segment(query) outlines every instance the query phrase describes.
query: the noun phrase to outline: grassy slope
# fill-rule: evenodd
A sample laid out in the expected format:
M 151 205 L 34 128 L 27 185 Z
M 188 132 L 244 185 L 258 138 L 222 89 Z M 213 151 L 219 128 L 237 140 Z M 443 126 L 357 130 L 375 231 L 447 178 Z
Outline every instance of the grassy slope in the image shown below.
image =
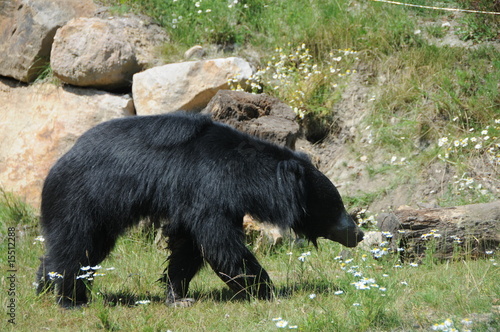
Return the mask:
M 216 45 L 232 54 L 250 55 L 260 70 L 253 83 L 253 90 L 277 96 L 295 108 L 310 140 L 319 140 L 328 129 L 336 136 L 349 137 L 343 141 L 344 159 L 339 161 L 355 167 L 357 172 L 344 171 L 340 168 L 322 170 L 332 173 L 332 179 L 342 181 L 351 207 L 376 203 L 392 205 L 387 194 L 405 186 L 433 193 L 423 197 L 407 190 L 397 195 L 406 197 L 404 203 L 414 205 L 421 200 L 450 205 L 489 201 L 499 196 L 500 130 L 500 101 L 500 53 L 498 49 L 498 36 L 500 32 L 500 18 L 490 16 L 433 11 L 362 1 L 258 1 L 240 1 L 228 8 L 227 2 L 208 0 L 194 2 L 143 0 L 108 1 L 117 11 L 132 10 L 146 13 L 165 26 L 173 40 L 163 51 L 166 59 L 181 60 L 183 51 L 195 44 Z M 488 1 L 441 1 L 442 6 L 496 10 Z M 343 95 L 355 83 L 363 89 L 364 94 L 348 96 L 361 101 L 349 107 L 338 107 Z M 490 43 L 471 47 L 449 47 L 446 43 L 449 37 L 468 38 L 470 44 L 489 38 Z M 432 175 L 427 174 L 430 168 L 445 174 L 438 190 L 423 187 Z M 446 145 L 438 146 L 441 138 L 449 139 Z M 358 173 L 366 175 L 366 179 L 356 179 Z M 469 183 L 466 189 L 461 186 L 461 181 Z M 346 127 L 346 117 L 351 120 L 350 127 Z M 364 156 L 368 162 L 359 162 Z M 416 4 L 429 4 L 417 0 Z M 348 176 L 352 182 L 341 178 Z
M 167 308 L 163 303 L 163 291 L 156 281 L 166 256 L 165 251 L 159 249 L 136 230 L 120 240 L 112 255 L 101 264 L 105 276 L 97 277 L 94 289 L 94 302 L 88 307 L 75 310 L 63 310 L 54 305 L 52 296 L 36 297 L 32 285 L 38 257 L 42 252 L 42 244 L 34 243 L 32 233 L 18 238 L 17 307 L 17 324 L 14 330 L 20 331 L 38 329 L 87 331 L 92 330 L 156 331 L 213 331 L 276 330 L 276 318 L 280 317 L 303 331 L 375 331 L 427 329 L 450 318 L 457 328 L 462 328 L 464 318 L 473 322 L 473 331 L 486 331 L 488 327 L 498 330 L 498 296 L 500 289 L 498 282 L 498 266 L 493 258 L 473 261 L 469 260 L 441 263 L 425 260 L 416 267 L 398 262 L 394 256 L 375 261 L 368 252 L 359 249 L 349 250 L 350 260 L 334 259 L 345 249 L 336 244 L 321 240 L 319 252 L 309 247 L 289 249 L 285 247 L 271 254 L 259 255 L 260 261 L 266 266 L 280 293 L 276 302 L 231 300 L 231 295 L 211 270 L 205 269 L 192 282 L 192 293 L 199 301 L 194 307 L 187 309 Z M 353 283 L 363 278 L 374 278 L 368 284 L 371 289 L 357 289 Z M 105 304 L 104 298 L 110 298 L 117 302 L 128 303 L 115 306 Z M 297 258 L 306 251 L 312 252 L 302 264 Z M 150 304 L 132 305 L 138 300 L 152 300 Z M 353 272 L 360 272 L 363 276 L 355 276 Z M 3 253 L 5 241 L 1 241 Z M 114 266 L 115 270 L 104 270 Z M 344 291 L 339 295 L 334 294 L 338 291 Z
M 336 114 L 330 114 L 353 75 L 337 76 L 354 70 L 368 93 L 364 104 L 366 113 L 359 115 L 360 121 L 354 123 L 356 135 L 345 143 L 355 163 L 365 155 L 372 163 L 361 166 L 368 180 L 367 185 L 395 173 L 396 178 L 382 183 L 374 192 L 355 191 L 348 199 L 350 205 L 368 206 L 392 189 L 411 184 L 415 177 L 431 165 L 439 165 L 460 176 L 465 173 L 463 185 L 455 178 L 440 201 L 449 205 L 494 199 L 494 186 L 498 186 L 498 172 L 489 161 L 491 147 L 497 155 L 499 107 L 500 60 L 498 51 L 491 48 L 470 49 L 430 46 L 421 34 L 415 34 L 423 22 L 436 20 L 437 26 L 425 31 L 439 37 L 447 32 L 439 23 L 453 17 L 420 10 L 411 10 L 367 2 L 327 1 L 254 1 L 240 2 L 237 13 L 228 14 L 226 5 L 215 7 L 215 1 L 200 2 L 205 16 L 198 16 L 194 1 L 185 7 L 167 8 L 183 2 L 119 0 L 113 2 L 117 11 L 133 9 L 148 12 L 170 29 L 176 43 L 165 50 L 181 52 L 196 43 L 237 43 L 237 53 L 251 47 L 263 54 L 259 63 L 271 62 L 271 73 L 278 67 L 272 57 L 277 46 L 284 55 L 294 53 L 304 43 L 311 57 L 308 64 L 311 71 L 315 63 L 321 73 L 330 73 L 330 66 L 335 63 L 336 75 L 318 76 L 305 84 L 304 72 L 296 71 L 282 83 L 293 88 L 278 96 L 316 119 L 335 119 Z M 35 216 L 21 206 L 2 199 L 0 205 L 0 261 L 4 267 L 7 249 L 7 227 L 17 227 L 16 272 L 17 326 L 8 325 L 4 316 L 0 324 L 11 330 L 119 330 L 130 331 L 277 330 L 275 318 L 280 317 L 304 331 L 405 331 L 426 329 L 452 318 L 455 328 L 467 330 L 465 319 L 470 319 L 474 331 L 499 330 L 498 266 L 494 255 L 482 260 L 459 259 L 446 263 L 424 260 L 416 267 L 406 263 L 401 265 L 393 255 L 377 261 L 360 248 L 346 251 L 353 261 L 335 259 L 345 248 L 322 240 L 319 251 L 309 248 L 282 248 L 273 253 L 258 256 L 281 291 L 277 302 L 231 300 L 231 295 L 211 271 L 206 268 L 192 283 L 192 293 L 200 301 L 192 308 L 179 310 L 165 307 L 162 302 L 164 292 L 155 281 L 161 272 L 167 253 L 159 249 L 136 231 L 122 238 L 113 253 L 101 266 L 115 268 L 96 280 L 94 301 L 89 307 L 76 310 L 60 310 L 49 296 L 36 297 L 32 284 L 43 245 L 33 239 L 38 235 Z M 99 292 L 117 301 L 134 303 L 138 300 L 151 299 L 151 304 L 109 306 Z M 377 285 L 364 290 L 353 286 L 363 277 L 372 278 Z M 337 64 L 338 49 L 355 49 L 358 60 L 345 56 Z M 262 90 L 272 92 L 277 80 L 262 80 Z M 453 141 L 467 138 L 475 144 L 456 147 Z M 173 18 L 178 19 L 186 25 L 172 30 Z M 476 185 L 494 183 L 485 194 Z M 307 92 L 306 98 L 296 101 L 296 90 Z M 298 259 L 302 252 L 312 251 L 303 264 Z M 2 290 L 8 285 L 5 272 L 1 275 Z M 449 138 L 449 145 L 438 146 L 441 137 Z M 0 301 L 5 305 L 8 298 L 3 291 Z M 480 149 L 475 149 L 478 140 L 484 144 Z M 497 182 L 484 180 L 484 173 Z M 250 5 L 249 12 L 243 8 L 244 2 Z M 389 161 L 393 155 L 398 157 L 396 163 Z M 355 271 L 362 272 L 362 277 L 353 276 Z M 179 54 L 167 54 L 173 59 Z M 469 178 L 475 181 L 472 189 Z M 338 131 L 345 130 L 340 123 Z

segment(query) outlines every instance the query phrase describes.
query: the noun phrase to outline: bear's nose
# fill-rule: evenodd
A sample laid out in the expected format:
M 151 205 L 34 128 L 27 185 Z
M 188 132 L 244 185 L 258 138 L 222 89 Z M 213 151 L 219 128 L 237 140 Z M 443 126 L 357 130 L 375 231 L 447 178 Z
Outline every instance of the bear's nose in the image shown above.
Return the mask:
M 364 237 L 364 235 L 363 231 L 362 231 L 358 229 L 358 231 L 356 233 L 356 240 L 358 243 L 362 241 Z

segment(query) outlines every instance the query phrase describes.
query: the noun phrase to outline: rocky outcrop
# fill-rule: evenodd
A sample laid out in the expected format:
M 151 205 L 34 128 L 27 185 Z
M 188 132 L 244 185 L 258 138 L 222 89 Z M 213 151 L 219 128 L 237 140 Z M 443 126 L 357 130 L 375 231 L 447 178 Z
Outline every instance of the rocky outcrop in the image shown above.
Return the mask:
M 79 136 L 92 127 L 106 120 L 137 114 L 144 115 L 173 112 L 179 110 L 212 113 L 215 120 L 223 122 L 248 133 L 293 149 L 299 128 L 294 121 L 295 114 L 290 108 L 275 98 L 228 91 L 230 81 L 243 86 L 254 71 L 247 61 L 236 57 L 185 62 L 161 65 L 161 57 L 157 56 L 158 47 L 169 40 L 165 31 L 143 16 L 111 17 L 105 8 L 97 9 L 91 0 L 14 0 L 0 2 L 0 50 L 4 52 L 0 58 L 0 188 L 18 195 L 35 207 L 39 207 L 42 184 L 52 164 L 71 147 Z M 29 86 L 19 82 L 33 82 L 43 70 L 51 70 L 59 80 L 41 80 Z M 203 58 L 206 54 L 202 46 L 196 46 L 185 53 L 188 59 Z M 133 99 L 129 94 L 121 95 L 103 91 L 126 91 L 132 89 Z M 4 77 L 13 77 L 15 81 Z
M 80 18 L 71 21 L 59 30 L 55 36 L 50 61 L 54 74 L 64 82 L 74 85 L 108 89 L 113 89 L 125 87 L 131 85 L 132 76 L 141 69 L 137 61 L 134 49 L 115 21 L 95 18 Z
M 51 54 L 51 66 L 55 75 L 64 82 L 74 85 L 98 88 L 108 90 L 112 90 L 131 86 L 133 74 L 137 73 L 151 64 L 154 57 L 151 49 L 168 39 L 166 33 L 157 31 L 154 25 L 150 26 L 136 17 L 122 17 L 105 19 L 97 18 L 78 18 L 70 21 L 56 33 Z
M 8 76 L 24 82 L 32 82 L 47 67 L 53 39 L 57 29 L 73 18 L 78 17 L 92 16 L 96 8 L 92 0 L 15 0 L 3 2 L 0 15 L 0 49 L 2 53 L 0 57 L 0 76 Z
M 69 87 L 58 87 L 52 84 L 37 84 L 25 87 L 16 87 L 11 80 L 0 79 L 0 100 L 10 102 L 0 104 L 1 121 L 0 126 L 0 186 L 15 193 L 34 206 L 38 208 L 42 184 L 52 164 L 73 145 L 77 138 L 87 130 L 103 121 L 134 114 L 133 105 L 130 95 L 117 95 L 95 90 L 84 89 Z
M 240 58 L 232 57 L 230 58 L 185 62 L 156 67 L 134 75 L 132 90 L 136 110 L 138 115 L 146 115 L 172 112 L 177 110 L 194 111 L 201 111 L 219 90 L 229 88 L 228 79 L 240 79 L 242 84 L 252 75 L 253 71 L 249 63 Z
M 295 149 L 295 143 L 299 134 L 299 126 L 294 120 L 296 116 L 292 109 L 278 99 L 264 94 L 257 95 L 238 91 L 220 90 L 203 111 L 203 113 L 211 113 L 214 120 L 226 123 L 237 129 L 261 138 L 292 149 Z

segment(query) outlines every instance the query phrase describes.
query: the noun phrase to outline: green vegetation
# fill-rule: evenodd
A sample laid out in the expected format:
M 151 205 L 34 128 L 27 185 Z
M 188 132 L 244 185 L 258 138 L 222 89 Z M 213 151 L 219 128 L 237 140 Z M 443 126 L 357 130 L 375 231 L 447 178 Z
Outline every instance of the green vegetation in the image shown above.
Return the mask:
M 23 331 L 38 329 L 86 331 L 93 330 L 116 331 L 244 331 L 248 330 L 275 331 L 281 327 L 306 331 L 356 331 L 427 330 L 452 324 L 459 330 L 487 331 L 499 329 L 498 298 L 499 292 L 497 254 L 488 252 L 486 258 L 477 260 L 463 259 L 468 255 L 457 255 L 453 261 L 443 262 L 427 257 L 418 262 L 400 262 L 398 253 L 390 250 L 386 241 L 370 251 L 359 248 L 347 249 L 338 244 L 324 240 L 320 241 L 318 250 L 307 244 L 298 246 L 288 243 L 265 253 L 257 252 L 258 258 L 269 272 L 277 288 L 277 300 L 273 302 L 256 300 L 245 301 L 236 299 L 210 269 L 204 269 L 192 282 L 191 293 L 198 301 L 193 307 L 183 309 L 165 307 L 162 285 L 156 281 L 160 276 L 168 253 L 154 244 L 152 238 L 136 228 L 120 239 L 114 251 L 102 264 L 95 277 L 91 304 L 84 308 L 64 310 L 55 305 L 53 295 L 36 296 L 32 284 L 38 263 L 38 258 L 43 252 L 43 242 L 34 231 L 24 232 L 23 223 L 32 224 L 36 218 L 24 219 L 2 198 L 0 204 L 1 211 L 15 211 L 1 214 L 0 224 L 16 227 L 16 325 L 6 324 L 4 330 Z M 7 241 L 2 231 L 1 251 L 7 253 Z M 7 304 L 4 292 L 2 303 Z M 2 277 L 2 286 L 7 280 Z
M 275 0 L 218 1 L 106 0 L 116 12 L 133 11 L 147 14 L 164 26 L 171 36 L 171 42 L 164 49 L 166 59 L 181 59 L 184 51 L 196 44 L 218 47 L 219 52 L 244 56 L 249 49 L 258 68 L 256 75 L 242 88 L 258 93 L 263 92 L 277 97 L 292 106 L 303 126 L 306 138 L 312 142 L 321 142 L 328 133 L 337 133 L 342 130 L 337 105 L 355 76 L 357 83 L 369 92 L 369 96 L 356 96 L 362 103 L 363 113 L 358 114 L 356 141 L 349 143 L 356 156 L 365 155 L 367 150 L 379 156 L 396 157 L 405 167 L 398 179 L 387 187 L 406 183 L 431 164 L 440 161 L 449 165 L 457 177 L 479 177 L 477 169 L 488 175 L 488 181 L 500 177 L 499 169 L 500 143 L 498 132 L 500 117 L 500 52 L 492 45 L 478 45 L 472 48 L 446 46 L 441 40 L 448 35 L 475 42 L 490 41 L 498 43 L 500 34 L 500 15 L 460 13 L 392 5 L 367 1 Z M 410 4 L 489 11 L 499 11 L 498 2 L 485 0 L 449 0 L 433 4 L 427 1 L 413 0 Z M 485 131 L 489 134 L 475 137 L 489 139 L 464 146 L 457 155 L 455 146 L 438 146 L 439 139 L 447 138 L 451 143 Z M 494 194 L 485 195 L 460 195 L 455 202 L 475 202 L 491 200 Z M 441 201 L 445 204 L 455 204 L 451 195 Z M 459 25 L 451 28 L 450 20 Z M 360 112 L 355 108 L 344 112 Z M 430 38 L 437 39 L 431 45 Z
M 165 59 L 181 59 L 184 51 L 196 44 L 217 46 L 219 51 L 243 56 L 248 49 L 257 53 L 258 72 L 244 88 L 278 97 L 293 107 L 302 122 L 311 141 L 321 141 L 325 134 L 342 130 L 336 107 L 354 77 L 368 94 L 361 97 L 364 113 L 357 113 L 356 136 L 346 142 L 351 154 L 359 159 L 376 160 L 365 169 L 370 180 L 395 173 L 382 187 L 344 198 L 349 207 L 365 207 L 402 185 L 412 186 L 424 169 L 436 163 L 453 175 L 441 198 L 440 205 L 455 205 L 490 201 L 496 198 L 488 183 L 498 186 L 500 158 L 500 52 L 492 46 L 481 45 L 471 48 L 431 45 L 426 35 L 439 39 L 451 33 L 441 22 L 455 19 L 455 14 L 365 1 L 329 0 L 248 0 L 244 1 L 120 0 L 103 0 L 117 15 L 131 11 L 147 14 L 165 27 L 171 36 L 171 43 L 164 47 Z M 281 327 L 309 331 L 367 331 L 458 330 L 488 331 L 499 330 L 499 293 L 497 253 L 488 254 L 486 259 L 473 260 L 457 254 L 455 260 L 444 262 L 426 259 L 420 262 L 400 262 L 397 253 L 380 254 L 385 248 L 372 252 L 358 248 L 352 250 L 321 240 L 318 252 L 308 245 L 297 247 L 290 244 L 258 253 L 259 259 L 269 272 L 279 290 L 276 302 L 235 300 L 213 272 L 206 268 L 193 280 L 191 295 L 199 300 L 194 307 L 186 309 L 167 308 L 162 302 L 164 297 L 161 285 L 155 281 L 160 277 L 168 252 L 154 245 L 152 239 L 135 229 L 120 239 L 114 251 L 102 264 L 102 276 L 96 277 L 92 303 L 88 307 L 63 311 L 55 305 L 52 296 L 36 296 L 32 284 L 43 246 L 36 224 L 35 212 L 13 196 L 2 191 L 0 195 L 1 266 L 6 260 L 8 228 L 16 228 L 16 326 L 7 324 L 5 330 L 49 330 L 196 331 L 274 331 Z M 456 20 L 460 25 L 459 37 L 478 43 L 485 40 L 499 42 L 499 17 L 462 13 Z M 443 0 L 438 6 L 499 11 L 497 0 Z M 428 1 L 415 0 L 410 3 L 430 5 Z M 2 287 L 8 282 L 4 274 L 1 279 Z M 1 298 L 4 305 L 9 300 L 4 293 Z M 437 25 L 423 25 L 436 20 Z

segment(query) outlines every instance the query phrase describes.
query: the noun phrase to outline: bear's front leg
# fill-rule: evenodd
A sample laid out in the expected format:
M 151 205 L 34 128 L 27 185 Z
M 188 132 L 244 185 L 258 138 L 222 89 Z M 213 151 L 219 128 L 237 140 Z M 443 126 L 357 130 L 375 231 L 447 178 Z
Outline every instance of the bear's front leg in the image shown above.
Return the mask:
M 242 230 L 232 227 L 228 227 L 208 228 L 208 226 L 197 240 L 203 257 L 219 277 L 238 295 L 242 295 L 246 297 L 256 297 L 260 299 L 273 299 L 273 289 L 272 282 L 268 274 L 253 255 L 247 248 L 244 243 Z
M 244 248 L 247 252 L 239 258 L 234 261 L 234 265 L 230 266 L 224 263 L 220 264 L 220 262 L 214 264 L 209 262 L 215 272 L 238 296 L 243 296 L 246 298 L 253 297 L 266 300 L 270 300 L 274 298 L 273 285 L 271 279 L 266 271 L 258 262 L 251 252 Z
M 188 235 L 184 234 L 170 237 L 169 246 L 171 253 L 169 260 L 168 272 L 164 274 L 163 280 L 166 282 L 166 304 L 175 307 L 189 307 L 195 302 L 194 299 L 186 297 L 190 281 L 200 269 L 203 263 L 203 259 L 197 247 Z

